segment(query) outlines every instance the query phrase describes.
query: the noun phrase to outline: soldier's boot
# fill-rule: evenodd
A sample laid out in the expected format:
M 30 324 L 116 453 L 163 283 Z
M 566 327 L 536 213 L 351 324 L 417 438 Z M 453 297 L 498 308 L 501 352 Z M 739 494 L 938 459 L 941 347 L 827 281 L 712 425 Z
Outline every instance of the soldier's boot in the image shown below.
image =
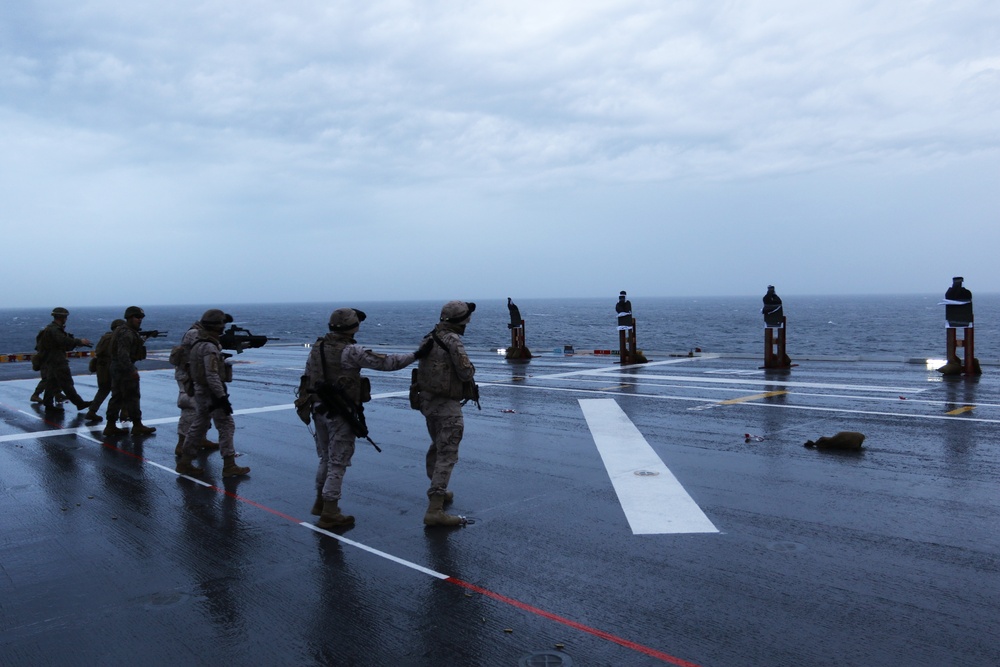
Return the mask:
M 424 518 L 424 524 L 427 526 L 435 526 L 454 527 L 464 525 L 465 521 L 461 517 L 447 514 L 442 510 L 446 495 L 440 494 L 430 495 L 428 508 Z
M 324 505 L 324 501 L 320 492 L 318 490 L 316 498 L 313 506 L 311 510 L 311 514 L 319 517 L 322 513 Z
M 41 403 L 46 412 L 57 411 L 61 411 L 64 409 L 60 402 L 55 397 L 51 392 L 45 391 L 43 395 Z
M 205 438 L 200 445 L 200 449 L 207 451 L 215 451 L 219 449 L 219 445 L 217 442 L 211 441 Z
M 183 456 L 183 447 L 185 440 L 185 435 L 178 435 L 178 442 L 175 448 L 175 457 L 179 458 Z
M 81 401 L 73 403 L 79 412 L 90 407 L 91 403 L 90 401 L 85 401 L 81 400 Z
M 156 430 L 155 427 L 149 427 L 144 425 L 140 422 L 138 422 L 133 425 L 132 430 L 132 434 L 140 436 L 153 434 Z
M 240 466 L 236 464 L 234 455 L 224 457 L 223 477 L 229 477 L 247 475 L 250 471 L 250 467 Z
M 30 398 L 30 402 L 33 403 L 42 403 L 43 401 L 43 397 L 38 393 L 33 393 Z
M 116 422 L 109 419 L 103 431 L 103 436 L 114 437 L 122 436 L 128 434 L 128 429 L 124 429 L 118 428 Z
M 85 414 L 85 421 L 96 424 L 104 420 L 102 417 L 91 409 Z
M 316 525 L 320 528 L 326 530 L 337 527 L 353 526 L 355 522 L 354 516 L 342 514 L 339 508 L 339 500 L 324 500 L 320 517 Z
M 193 465 L 193 459 L 187 455 L 182 455 L 175 468 L 176 472 L 183 475 L 196 476 L 200 476 L 204 474 L 204 469 Z

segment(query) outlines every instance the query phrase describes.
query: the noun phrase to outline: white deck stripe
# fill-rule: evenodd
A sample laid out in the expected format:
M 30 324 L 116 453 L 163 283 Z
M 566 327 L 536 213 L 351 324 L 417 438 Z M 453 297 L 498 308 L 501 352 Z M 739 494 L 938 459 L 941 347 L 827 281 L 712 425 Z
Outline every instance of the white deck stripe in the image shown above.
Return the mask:
M 634 534 L 695 533 L 718 533 L 717 529 L 649 445 L 627 416 L 613 399 L 579 399 L 580 405 L 630 526 Z
M 301 521 L 300 525 L 314 531 L 335 539 L 341 542 L 358 548 L 378 556 L 439 579 L 445 580 L 452 578 L 448 575 L 442 574 L 398 557 L 344 537 L 333 532 L 322 529 L 311 523 Z

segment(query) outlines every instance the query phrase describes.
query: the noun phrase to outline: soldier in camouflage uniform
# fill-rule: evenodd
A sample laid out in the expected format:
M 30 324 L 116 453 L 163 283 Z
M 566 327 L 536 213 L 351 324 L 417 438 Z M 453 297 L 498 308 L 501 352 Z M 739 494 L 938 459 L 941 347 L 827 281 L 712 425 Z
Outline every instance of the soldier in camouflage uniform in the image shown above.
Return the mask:
M 225 363 L 219 340 L 228 316 L 220 309 L 208 309 L 200 319 L 201 331 L 189 354 L 189 370 L 194 389 L 195 415 L 190 427 L 184 438 L 181 457 L 175 469 L 179 474 L 199 476 L 205 473 L 204 469 L 195 466 L 193 462 L 213 420 L 219 432 L 219 448 L 224 461 L 223 477 L 241 476 L 250 473 L 250 467 L 238 466 L 235 462 L 236 453 L 234 445 L 235 422 L 226 384 L 232 381 L 232 367 Z
M 77 392 L 75 388 L 66 353 L 80 346 L 91 347 L 90 339 L 80 339 L 65 331 L 65 325 L 70 312 L 64 308 L 55 308 L 52 312 L 53 321 L 38 334 L 36 341 L 36 349 L 40 357 L 39 362 L 41 373 L 45 383 L 44 396 L 42 402 L 46 410 L 61 410 L 62 406 L 54 402 L 55 397 L 60 391 L 80 410 L 89 407 L 90 403 L 83 400 Z
M 383 371 L 400 370 L 425 354 L 428 348 L 407 354 L 378 354 L 356 343 L 354 337 L 366 315 L 361 311 L 350 308 L 339 308 L 332 313 L 329 320 L 329 332 L 312 347 L 306 363 L 304 381 L 312 407 L 312 416 L 315 421 L 315 439 L 319 461 L 315 482 L 317 496 L 311 513 L 320 516 L 317 526 L 324 529 L 354 525 L 354 516 L 342 514 L 339 507 L 344 476 L 354 454 L 356 436 L 350 424 L 342 415 L 327 410 L 312 389 L 324 382 L 341 387 L 349 399 L 357 406 L 371 400 L 370 381 L 359 372 L 364 368 Z
M 119 428 L 117 424 L 123 410 L 127 410 L 132 423 L 132 435 L 148 435 L 155 432 L 155 428 L 143 425 L 140 403 L 140 387 L 139 374 L 135 362 L 146 358 L 146 350 L 143 338 L 138 333 L 145 315 L 143 310 L 136 306 L 130 306 L 125 310 L 124 317 L 125 323 L 113 331 L 111 342 L 111 397 L 108 406 L 106 427 L 103 432 L 105 436 L 117 436 L 126 434 L 129 430 Z
M 115 330 L 126 323 L 123 319 L 114 319 L 110 326 L 110 330 L 102 335 L 94 349 L 94 358 L 92 362 L 92 367 L 97 377 L 98 389 L 90 404 L 86 417 L 88 421 L 97 423 L 103 420 L 97 412 L 111 391 L 111 341 Z
M 194 394 L 194 385 L 190 375 L 190 351 L 201 335 L 203 328 L 200 321 L 194 323 L 184 335 L 180 344 L 171 351 L 170 361 L 175 367 L 175 380 L 178 385 L 178 392 L 177 406 L 182 410 L 177 426 L 178 442 L 175 448 L 175 457 L 182 457 L 185 439 L 196 414 L 196 406 Z M 219 444 L 205 438 L 199 446 L 201 450 L 210 451 L 219 450 Z M 232 322 L 232 317 L 226 313 L 224 323 Z
M 475 368 L 468 357 L 461 339 L 476 304 L 452 300 L 442 307 L 439 324 L 423 339 L 434 343 L 428 355 L 420 361 L 418 368 L 419 403 L 421 412 L 425 417 L 431 443 L 426 456 L 426 473 L 431 482 L 428 491 L 429 505 L 423 521 L 427 526 L 458 526 L 464 523 L 462 517 L 446 514 L 443 509 L 445 503 L 453 500 L 453 494 L 447 489 L 453 469 L 458 459 L 458 449 L 464 433 L 464 421 L 462 413 L 462 400 L 472 398 Z

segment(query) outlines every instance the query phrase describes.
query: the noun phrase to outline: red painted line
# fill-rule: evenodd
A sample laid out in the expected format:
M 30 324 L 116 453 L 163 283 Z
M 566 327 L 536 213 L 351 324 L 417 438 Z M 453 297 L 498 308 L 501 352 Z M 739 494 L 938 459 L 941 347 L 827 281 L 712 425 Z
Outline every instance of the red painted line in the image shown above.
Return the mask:
M 700 667 L 695 663 L 687 661 L 601 630 L 596 629 L 566 618 L 538 608 L 453 577 L 449 577 L 445 581 L 474 591 L 502 602 L 592 635 L 612 642 L 654 658 L 682 667 Z
M 655 649 L 569 619 L 454 577 L 448 576 L 444 581 L 473 591 L 514 607 L 594 636 L 614 643 L 647 656 L 680 667 L 701 667 L 696 663 L 690 662 Z M 207 485 L 212 490 L 297 524 L 302 523 L 299 519 L 214 485 Z M 124 454 L 144 463 L 156 463 L 141 456 L 118 447 L 106 441 L 101 441 L 102 446 L 116 452 Z M 61 425 L 44 421 L 49 425 L 59 427 Z

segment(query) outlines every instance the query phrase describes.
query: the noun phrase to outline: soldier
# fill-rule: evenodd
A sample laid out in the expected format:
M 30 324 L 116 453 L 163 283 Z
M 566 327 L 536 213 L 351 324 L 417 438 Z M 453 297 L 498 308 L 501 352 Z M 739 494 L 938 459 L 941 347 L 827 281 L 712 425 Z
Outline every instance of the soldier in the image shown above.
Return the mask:
M 178 442 L 175 448 L 175 457 L 182 457 L 186 435 L 196 414 L 196 406 L 194 396 L 194 386 L 191 380 L 189 360 L 191 349 L 198 340 L 203 329 L 200 321 L 194 323 L 184 335 L 180 344 L 171 350 L 170 361 L 175 367 L 175 379 L 179 390 L 177 405 L 182 411 L 177 426 Z M 199 445 L 200 449 L 207 451 L 219 450 L 219 444 L 205 438 Z M 233 319 L 231 315 L 225 314 L 223 323 L 231 323 Z
M 232 321 L 230 316 L 218 309 L 208 309 L 199 321 L 201 330 L 189 353 L 189 371 L 194 390 L 195 413 L 189 429 L 185 435 L 180 459 L 175 469 L 180 474 L 199 476 L 206 472 L 192 464 L 213 420 L 219 433 L 219 448 L 224 461 L 223 477 L 241 476 L 249 473 L 251 468 L 236 465 L 234 444 L 235 422 L 226 384 L 232 381 L 232 366 L 226 363 L 219 340 L 227 320 Z
M 133 424 L 132 435 L 148 435 L 155 432 L 155 428 L 146 426 L 142 422 L 139 375 L 135 362 L 146 358 L 146 350 L 142 336 L 138 333 L 145 315 L 141 307 L 129 306 L 123 314 L 125 323 L 114 330 L 111 340 L 111 398 L 108 404 L 107 421 L 103 434 L 110 437 L 127 434 L 129 429 L 121 429 L 117 425 L 122 412 L 126 409 Z
M 317 496 L 311 513 L 320 517 L 317 526 L 324 529 L 354 525 L 354 516 L 343 514 L 339 507 L 342 491 L 343 478 L 351 462 L 355 449 L 356 434 L 347 416 L 326 405 L 315 391 L 318 385 L 326 383 L 343 391 L 342 397 L 350 402 L 357 411 L 361 412 L 363 404 L 371 400 L 370 381 L 361 375 L 361 369 L 365 368 L 382 371 L 400 370 L 426 355 L 431 345 L 423 346 L 413 354 L 378 354 L 356 343 L 354 337 L 366 316 L 364 312 L 349 307 L 334 310 L 329 319 L 329 332 L 312 347 L 306 363 L 303 381 L 311 403 L 312 416 L 315 421 L 315 439 L 319 463 L 315 480 Z
M 40 332 L 36 338 L 36 348 L 39 356 L 38 363 L 45 385 L 42 403 L 46 410 L 62 410 L 62 406 L 53 400 L 60 391 L 80 410 L 89 407 L 90 403 L 83 400 L 77 392 L 75 388 L 66 353 L 80 346 L 91 347 L 90 339 L 80 339 L 65 331 L 65 326 L 69 313 L 66 308 L 56 307 L 52 312 L 53 321 Z
M 98 389 L 90 404 L 86 417 L 89 422 L 98 423 L 104 419 L 97 412 L 111 391 L 111 342 L 115 330 L 126 322 L 122 319 L 114 319 L 110 326 L 110 330 L 102 335 L 94 349 L 94 358 L 92 362 L 92 368 L 97 377 Z
M 439 322 L 431 332 L 426 335 L 423 342 L 433 341 L 430 351 L 419 363 L 417 375 L 420 411 L 425 417 L 431 443 L 426 455 L 426 472 L 431 484 L 427 492 L 429 502 L 423 523 L 428 526 L 458 526 L 466 523 L 462 517 L 446 514 L 443 509 L 445 503 L 453 501 L 453 493 L 447 489 L 454 466 L 458 459 L 458 449 L 464 433 L 462 406 L 465 400 L 478 399 L 478 391 L 474 382 L 475 368 L 467 356 L 461 337 L 475 309 L 476 304 L 457 300 L 446 303 L 442 308 Z

